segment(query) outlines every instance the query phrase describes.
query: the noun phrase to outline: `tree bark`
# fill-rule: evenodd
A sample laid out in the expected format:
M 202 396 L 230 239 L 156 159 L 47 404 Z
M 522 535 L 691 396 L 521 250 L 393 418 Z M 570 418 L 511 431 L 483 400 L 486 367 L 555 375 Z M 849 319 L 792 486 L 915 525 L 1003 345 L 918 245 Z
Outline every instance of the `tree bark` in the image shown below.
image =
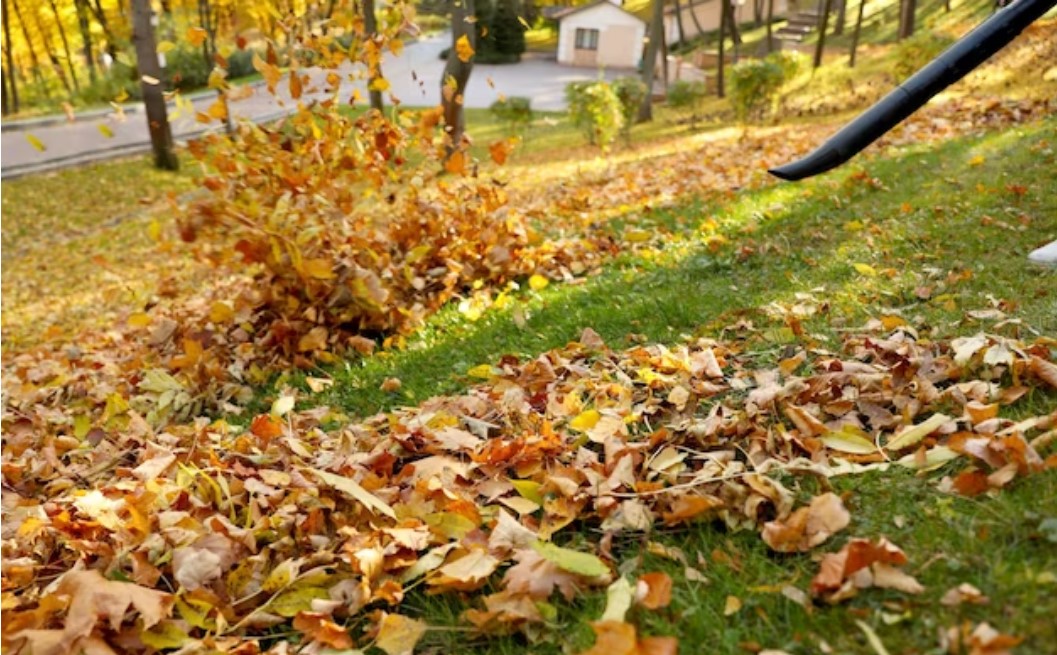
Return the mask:
M 837 15 L 834 28 L 834 35 L 843 35 L 845 30 L 848 0 L 838 0 Z
M 82 49 L 86 64 L 89 73 L 90 83 L 95 84 L 97 80 L 97 75 L 93 50 L 87 4 L 87 0 L 75 0 L 75 5 L 80 33 L 82 42 Z
M 717 96 L 721 98 L 725 97 L 725 85 L 724 81 L 725 65 L 725 48 L 726 30 L 729 22 L 728 17 L 730 10 L 730 3 L 726 0 L 721 0 L 721 11 L 718 50 L 717 75 Z
M 473 67 L 473 57 L 464 63 L 457 54 L 457 46 L 459 39 L 464 37 L 475 50 L 477 41 L 475 24 L 467 21 L 475 16 L 474 0 L 453 0 L 452 5 L 452 46 L 445 67 L 441 82 L 442 106 L 445 129 L 450 139 L 447 148 L 447 157 L 459 151 L 465 130 L 465 118 L 463 98 Z
M 40 63 L 21 10 L 17 0 L 12 0 L 12 4 L 24 38 L 33 69 L 33 74 L 46 99 L 50 99 L 51 95 L 43 78 L 40 69 Z
M 682 14 L 682 5 L 681 0 L 674 0 L 674 13 L 675 15 L 679 41 L 678 41 L 681 46 L 685 45 L 687 39 Z
M 898 39 L 901 40 L 908 38 L 913 35 L 915 28 L 916 0 L 902 0 L 900 6 L 900 18 L 898 35 Z
M 117 57 L 117 40 L 108 22 L 105 11 L 100 0 L 95 0 L 94 4 L 87 5 L 95 17 L 97 22 L 103 30 L 107 40 L 106 51 L 115 61 Z
M 10 91 L 10 98 L 9 102 L 5 91 L 4 113 L 18 112 L 20 108 L 17 85 L 17 81 L 13 59 L 11 33 L 10 28 L 8 0 L 2 0 L 2 22 L 4 37 L 4 45 L 3 49 L 6 65 L 3 76 Z
M 769 54 L 774 51 L 774 47 L 773 28 L 772 29 L 774 10 L 774 0 L 768 0 L 767 6 L 766 27 L 767 53 Z
M 764 0 L 753 0 L 753 14 L 754 26 L 758 27 L 762 24 L 765 6 Z
M 643 73 L 643 81 L 647 89 L 638 113 L 638 122 L 646 122 L 652 120 L 652 107 L 653 85 L 655 76 L 658 54 L 664 39 L 663 14 L 663 0 L 653 0 L 651 22 L 649 28 L 649 41 L 647 45 Z
M 728 0 L 728 4 L 732 5 L 728 8 L 728 24 L 732 43 L 736 46 L 741 45 L 743 41 L 740 32 L 740 28 L 738 24 L 734 9 L 733 0 Z
M 45 51 L 54 73 L 60 81 L 68 96 L 72 99 L 72 88 L 60 61 L 56 54 L 49 36 L 49 32 L 41 22 L 39 11 L 34 11 L 33 16 L 38 32 L 41 36 Z
M 160 81 L 162 73 L 158 60 L 152 22 L 152 12 L 150 0 L 132 0 L 133 8 L 133 37 L 137 58 L 137 68 L 141 77 L 140 82 L 156 167 L 165 170 L 178 170 L 178 160 L 173 149 L 173 140 L 167 114 L 167 108 Z
M 817 68 L 821 66 L 825 45 L 826 33 L 828 26 L 828 20 L 832 7 L 832 0 L 824 0 L 822 12 L 819 21 L 819 35 L 814 56 L 813 67 Z
M 371 89 L 375 80 L 383 77 L 381 68 L 380 60 L 377 65 L 371 66 L 369 78 L 369 101 L 371 108 L 380 111 L 384 109 L 383 99 L 381 91 Z M 363 0 L 364 23 L 366 35 L 366 38 L 373 41 L 376 37 L 377 31 L 377 19 L 375 11 L 375 0 Z M 450 52 L 449 58 L 455 54 Z
M 690 15 L 693 22 L 695 26 L 696 32 L 696 36 L 700 36 L 704 35 L 704 31 L 700 23 L 697 15 L 695 9 L 695 4 L 694 0 L 688 0 L 688 7 L 690 10 Z
M 849 67 L 855 67 L 857 48 L 859 41 L 861 27 L 864 15 L 864 9 L 866 4 L 866 0 L 860 0 L 857 17 L 853 32 L 850 50 Z
M 55 0 L 49 0 L 49 4 L 53 14 L 60 37 L 69 73 L 75 92 L 80 93 L 79 81 L 74 66 L 73 58 L 64 26 L 56 5 Z

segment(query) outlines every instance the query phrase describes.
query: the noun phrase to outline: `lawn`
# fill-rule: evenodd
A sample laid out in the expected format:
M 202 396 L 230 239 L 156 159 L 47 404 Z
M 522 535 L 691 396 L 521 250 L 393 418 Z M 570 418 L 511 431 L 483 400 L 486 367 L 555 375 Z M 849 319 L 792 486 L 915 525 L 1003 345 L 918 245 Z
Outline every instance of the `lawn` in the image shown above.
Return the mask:
M 597 346 L 574 345 L 590 327 L 616 352 L 636 354 L 640 345 L 706 343 L 730 350 L 726 372 L 756 373 L 820 362 L 839 356 L 850 341 L 913 337 L 924 349 L 978 333 L 1019 340 L 1053 360 L 1057 327 L 1057 271 L 1031 266 L 1025 254 L 1057 236 L 1057 116 L 1029 117 L 1001 103 L 979 105 L 951 96 L 845 167 L 799 185 L 775 183 L 762 169 L 818 141 L 837 121 L 810 117 L 744 129 L 715 123 L 691 130 L 670 112 L 634 132 L 632 142 L 606 152 L 587 146 L 564 115 L 539 115 L 505 169 L 481 164 L 482 177 L 503 188 L 542 234 L 608 238 L 620 252 L 581 274 L 554 279 L 532 276 L 499 289 L 470 288 L 407 334 L 379 336 L 376 353 L 284 372 L 255 388 L 249 412 L 218 412 L 194 425 L 172 425 L 156 434 L 110 394 L 100 427 L 143 432 L 116 447 L 100 428 L 49 410 L 45 419 L 71 425 L 37 460 L 13 460 L 29 440 L 22 420 L 5 443 L 5 478 L 17 483 L 18 540 L 42 533 L 60 570 L 73 558 L 107 562 L 111 580 L 150 579 L 166 592 L 185 585 L 160 537 L 183 539 L 200 529 L 254 551 L 217 584 L 240 591 L 231 607 L 289 589 L 306 592 L 286 615 L 321 604 L 327 591 L 272 579 L 295 552 L 310 575 L 356 562 L 363 582 L 372 577 L 373 534 L 387 521 L 305 480 L 331 456 L 366 474 L 344 489 L 360 501 L 419 474 L 406 468 L 394 476 L 396 459 L 437 454 L 407 418 L 440 394 L 494 394 L 543 353 L 574 359 L 560 375 L 603 370 L 583 407 L 619 394 L 628 373 L 608 368 Z M 778 553 L 755 530 L 709 519 L 616 534 L 607 542 L 595 514 L 554 533 L 554 542 L 581 555 L 612 557 L 605 568 L 630 579 L 663 572 L 672 582 L 670 603 L 638 604 L 626 614 L 641 636 L 677 636 L 680 652 L 755 653 L 954 653 L 941 640 L 984 621 L 1023 640 L 1016 653 L 1045 653 L 1057 637 L 1057 481 L 1053 443 L 1038 440 L 1047 470 L 1015 477 L 1005 488 L 971 496 L 946 491 L 942 481 L 964 471 L 966 457 L 917 473 L 895 465 L 849 475 L 774 474 L 799 503 L 832 491 L 850 511 L 851 525 L 813 552 Z M 179 242 L 168 197 L 187 194 L 190 178 L 155 174 L 136 159 L 8 182 L 4 199 L 4 370 L 37 344 L 52 342 L 63 362 L 80 359 L 78 329 L 114 327 L 159 303 L 194 305 L 210 270 Z M 416 652 L 580 653 L 593 645 L 592 625 L 607 608 L 606 586 L 585 586 L 568 601 L 555 594 L 526 609 L 543 619 L 515 635 L 484 635 L 472 629 L 463 611 L 482 608 L 481 595 L 468 589 L 427 594 L 438 575 L 391 590 L 398 604 L 378 603 L 343 620 L 368 653 L 382 652 L 367 632 L 386 611 L 428 624 Z M 806 597 L 822 552 L 834 552 L 851 539 L 885 536 L 907 552 L 906 570 L 925 587 L 919 595 L 874 587 L 836 605 Z M 467 485 L 449 471 L 388 496 L 403 522 L 392 534 L 411 543 L 421 515 L 434 533 L 478 544 L 498 505 L 469 509 L 457 495 Z M 179 620 L 164 623 L 174 644 L 193 629 L 219 641 L 253 615 L 228 623 L 205 586 L 177 594 Z M 1034 383 L 1000 415 L 1015 421 L 1057 412 L 1057 389 Z M 547 440 L 551 425 L 504 423 L 484 427 L 489 449 Z M 467 113 L 477 158 L 486 163 L 489 144 L 509 134 L 484 110 Z M 263 649 L 300 638 L 305 629 L 263 619 L 252 628 Z M 542 501 L 539 462 L 528 458 L 516 464 L 519 500 Z M 117 501 L 125 503 L 118 535 L 133 545 L 119 553 L 97 536 L 114 524 Z M 5 613 L 19 607 L 19 619 L 55 611 L 47 602 L 30 609 L 5 585 Z M 940 602 L 963 583 L 978 587 L 987 604 Z M 74 389 L 68 406 L 76 410 L 109 389 Z M 151 536 L 154 502 L 166 500 L 165 529 Z M 150 473 L 171 452 L 181 454 L 178 473 Z M 982 367 L 1004 388 L 1028 381 Z M 731 387 L 717 401 L 744 402 L 745 390 Z M 33 589 L 16 557 L 9 575 Z M 547 520 L 529 511 L 523 521 L 535 531 Z M 515 473 L 499 466 L 492 482 L 510 482 Z M 398 548 L 385 551 L 386 567 L 408 553 Z M 496 465 L 480 452 L 457 461 Z M 498 574 L 483 584 L 485 594 L 501 590 Z M 147 561 L 153 537 L 166 555 Z M 590 451 L 587 437 L 560 445 Z M 690 418 L 702 418 L 716 404 L 708 400 Z M 197 518 L 205 507 L 215 512 L 206 528 Z M 76 473 L 80 461 L 91 461 L 91 476 Z M 281 497 L 273 512 L 262 512 L 266 499 Z M 663 435 L 673 422 L 639 434 Z M 297 412 L 279 408 L 296 394 Z M 935 405 L 961 413 L 950 398 Z M 781 418 L 767 429 L 786 435 Z M 63 465 L 75 472 L 52 479 Z

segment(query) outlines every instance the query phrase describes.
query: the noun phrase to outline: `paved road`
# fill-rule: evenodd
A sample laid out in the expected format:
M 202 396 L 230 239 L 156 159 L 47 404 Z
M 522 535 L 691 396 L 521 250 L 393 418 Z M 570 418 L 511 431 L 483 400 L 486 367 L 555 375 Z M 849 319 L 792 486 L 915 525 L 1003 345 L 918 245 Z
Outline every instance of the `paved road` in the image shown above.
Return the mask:
M 6 178 L 149 150 L 149 137 L 143 111 L 126 113 L 122 120 L 112 114 L 33 127 L 26 131 L 5 128 L 0 138 L 0 172 Z M 530 97 L 536 110 L 560 110 L 565 108 L 564 87 L 571 81 L 593 79 L 600 75 L 597 70 L 560 66 L 553 60 L 531 57 L 516 65 L 475 65 L 465 96 L 465 106 L 472 108 L 489 107 L 501 95 Z M 440 82 L 444 65 L 438 53 L 450 44 L 450 36 L 445 34 L 426 38 L 407 45 L 400 57 L 391 57 L 383 62 L 383 70 L 391 85 L 390 92 L 407 106 L 432 106 L 440 102 Z M 284 77 L 278 96 L 273 96 L 261 85 L 256 85 L 251 97 L 231 103 L 231 113 L 237 118 L 258 121 L 272 120 L 294 110 L 297 106 L 286 93 L 287 85 Z M 220 129 L 219 125 L 206 126 L 196 121 L 189 111 L 171 120 L 174 136 L 179 141 L 194 137 L 209 129 Z M 357 86 L 366 97 L 364 83 L 345 81 L 340 96 L 346 100 Z M 194 101 L 196 111 L 204 111 L 216 98 L 207 95 Z M 26 134 L 31 134 L 47 148 L 40 152 L 29 141 Z M 310 70 L 311 79 L 323 81 L 324 71 Z M 605 76 L 611 78 L 621 73 L 608 71 Z M 355 72 L 351 67 L 344 73 Z

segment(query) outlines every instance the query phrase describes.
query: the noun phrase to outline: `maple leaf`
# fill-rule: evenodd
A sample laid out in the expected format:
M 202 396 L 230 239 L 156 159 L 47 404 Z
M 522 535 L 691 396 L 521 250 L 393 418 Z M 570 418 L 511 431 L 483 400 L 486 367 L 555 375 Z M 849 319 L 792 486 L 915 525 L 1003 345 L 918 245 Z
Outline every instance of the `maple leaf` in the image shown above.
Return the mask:
M 513 558 L 517 563 L 505 572 L 503 583 L 506 589 L 512 593 L 527 595 L 538 600 L 547 600 L 556 588 L 567 599 L 572 599 L 579 587 L 581 578 L 575 574 L 564 570 L 556 564 L 540 555 L 536 550 L 527 548 L 514 551 Z
M 589 649 L 579 655 L 676 655 L 678 648 L 678 640 L 673 637 L 649 637 L 638 639 L 636 627 L 622 621 L 597 621 L 590 624 L 596 635 L 596 643 Z
M 464 34 L 457 39 L 455 46 L 455 50 L 458 58 L 461 62 L 466 63 L 472 58 L 475 52 L 467 36 Z
M 380 623 L 378 635 L 374 645 L 389 655 L 410 655 L 428 627 L 424 622 L 398 614 L 385 614 Z
M 840 497 L 830 491 L 812 499 L 809 506 L 800 508 L 784 521 L 771 521 L 763 526 L 762 539 L 773 549 L 780 552 L 806 551 L 824 542 L 831 536 L 849 525 L 851 518 Z

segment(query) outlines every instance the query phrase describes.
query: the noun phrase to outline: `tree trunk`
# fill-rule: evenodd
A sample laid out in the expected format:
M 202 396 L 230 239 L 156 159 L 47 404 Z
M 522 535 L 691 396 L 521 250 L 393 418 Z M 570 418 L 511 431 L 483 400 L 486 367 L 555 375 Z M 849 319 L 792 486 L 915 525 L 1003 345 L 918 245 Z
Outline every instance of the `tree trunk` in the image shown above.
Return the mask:
M 651 22 L 649 28 L 649 39 L 646 50 L 645 60 L 643 68 L 643 81 L 647 89 L 638 113 L 638 122 L 652 121 L 652 104 L 653 88 L 658 54 L 664 39 L 663 14 L 663 0 L 652 0 L 652 9 Z
M 765 4 L 764 5 L 764 0 L 753 0 L 753 12 L 754 26 L 757 27 L 761 26 L 763 20 Z
M 97 75 L 93 50 L 87 4 L 87 0 L 75 0 L 75 5 L 80 33 L 82 42 L 82 49 L 89 75 L 90 81 L 94 85 L 97 81 Z
M 678 42 L 681 46 L 685 45 L 687 39 L 682 14 L 682 5 L 681 0 L 674 0 L 675 5 L 674 9 L 675 9 L 674 13 L 676 21 L 678 36 Z
M 774 10 L 774 0 L 768 0 L 767 5 L 766 30 L 766 34 L 767 50 L 768 54 L 772 53 L 774 50 L 773 28 L 772 27 Z
M 838 0 L 837 13 L 833 34 L 838 36 L 844 33 L 846 21 L 846 11 L 848 0 Z
M 725 46 L 726 32 L 729 21 L 727 16 L 730 12 L 730 3 L 726 0 L 721 0 L 721 10 L 718 50 L 717 75 L 717 96 L 721 98 L 725 97 L 725 86 L 724 82 L 725 62 Z
M 900 18 L 898 35 L 898 39 L 901 40 L 908 38 L 913 35 L 915 28 L 916 0 L 902 0 L 900 7 Z
M 860 0 L 857 17 L 853 32 L 850 50 L 849 67 L 854 67 L 856 62 L 856 55 L 864 13 L 864 9 L 866 4 L 866 0 Z
M 12 4 L 24 38 L 33 69 L 33 74 L 46 99 L 50 99 L 51 95 L 43 78 L 40 69 L 40 63 L 21 10 L 17 0 L 12 0 Z
M 381 91 L 372 88 L 376 79 L 383 78 L 381 68 L 380 60 L 377 65 L 371 66 L 369 77 L 369 101 L 371 108 L 380 111 L 384 109 L 383 99 Z M 366 38 L 373 41 L 376 37 L 377 33 L 377 19 L 375 11 L 375 0 L 363 0 L 364 23 L 366 35 Z M 455 54 L 453 52 L 449 54 L 449 59 Z
M 208 68 L 212 69 L 214 65 L 214 56 L 216 53 L 216 41 L 217 11 L 212 5 L 211 0 L 198 0 L 197 7 L 200 26 L 206 31 L 206 37 L 202 43 L 202 53 Z
M 156 167 L 167 170 L 178 170 L 178 160 L 173 149 L 173 140 L 167 114 L 167 108 L 160 81 L 162 73 L 158 60 L 152 22 L 152 12 L 150 0 L 133 0 L 133 37 L 137 59 L 137 68 L 140 75 L 140 82 Z
M 727 0 L 731 5 L 728 9 L 727 17 L 730 36 L 733 44 L 737 46 L 741 45 L 743 41 L 740 32 L 740 28 L 738 24 L 734 9 L 733 0 Z
M 828 26 L 828 20 L 832 7 L 832 0 L 824 0 L 823 7 L 819 20 L 819 35 L 814 56 L 813 67 L 817 68 L 821 66 L 824 51 L 826 34 Z
M 5 113 L 13 112 L 17 113 L 20 109 L 15 68 L 13 59 L 11 33 L 10 29 L 8 0 L 2 0 L 2 22 L 4 38 L 3 48 L 6 65 L 3 76 L 10 91 L 10 98 L 9 102 L 5 91 L 5 100 L 4 107 Z
M 460 149 L 465 129 L 465 118 L 463 97 L 473 68 L 473 57 L 464 62 L 457 55 L 457 45 L 460 39 L 465 38 L 473 49 L 477 49 L 476 24 L 466 20 L 475 16 L 474 0 L 452 0 L 452 46 L 445 67 L 441 82 L 442 106 L 445 129 L 450 139 L 446 149 L 449 158 Z
M 53 48 L 49 33 L 41 22 L 39 11 L 34 11 L 33 16 L 38 32 L 41 36 L 45 51 L 54 73 L 60 81 L 64 88 L 68 97 L 72 98 L 72 88 L 60 61 Z
M 690 15 L 693 22 L 695 26 L 697 36 L 701 36 L 704 35 L 704 31 L 700 23 L 694 7 L 696 6 L 694 0 L 688 0 L 688 7 L 690 11 Z
M 80 88 L 74 65 L 73 57 L 70 48 L 64 25 L 58 11 L 55 0 L 49 0 L 49 4 L 53 13 L 63 48 L 69 74 L 75 91 L 80 94 Z
M 104 8 L 102 7 L 101 0 L 95 0 L 94 5 L 90 4 L 88 5 L 96 19 L 97 22 L 103 30 L 105 36 L 107 41 L 106 51 L 114 61 L 117 57 L 117 40 L 109 25 Z

